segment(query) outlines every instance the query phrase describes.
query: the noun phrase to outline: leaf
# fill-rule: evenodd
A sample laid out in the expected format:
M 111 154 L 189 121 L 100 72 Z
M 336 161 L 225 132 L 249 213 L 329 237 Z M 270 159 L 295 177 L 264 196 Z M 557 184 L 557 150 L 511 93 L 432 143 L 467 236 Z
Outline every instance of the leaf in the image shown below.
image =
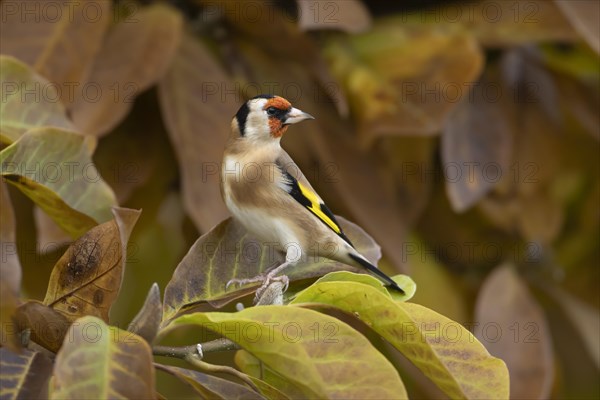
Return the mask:
M 492 354 L 503 359 L 506 363 L 510 374 L 511 386 L 510 390 L 511 398 L 548 398 L 551 394 L 554 377 L 554 356 L 549 328 L 542 310 L 525 285 L 510 265 L 504 265 L 493 271 L 483 284 L 476 302 L 477 337 L 483 342 Z
M 495 186 L 510 167 L 513 145 L 512 126 L 507 121 L 500 102 L 506 102 L 509 94 L 500 95 L 500 99 L 489 94 L 489 88 L 499 89 L 498 76 L 488 69 L 454 112 L 445 125 L 442 136 L 442 160 L 445 173 L 446 190 L 454 211 L 463 212 L 475 204 Z
M 72 323 L 65 316 L 49 307 L 37 301 L 28 301 L 20 306 L 16 311 L 14 318 L 18 334 L 26 330 L 30 330 L 30 339 L 36 343 L 53 352 L 58 351 L 69 328 Z
M 341 284 L 334 282 L 316 283 L 297 295 L 291 304 L 311 307 L 316 304 L 332 306 L 358 318 L 380 335 L 401 352 L 441 389 L 451 398 L 508 398 L 508 373 L 502 361 L 490 356 L 483 346 L 462 325 L 419 305 L 394 301 L 389 297 L 372 287 L 356 282 L 348 282 Z
M 300 28 L 307 31 L 312 30 L 327 29 L 340 30 L 349 33 L 360 33 L 369 29 L 371 25 L 371 18 L 367 8 L 363 3 L 357 0 L 332 1 L 298 0 L 297 2 L 299 19 L 298 23 Z
M 15 353 L 4 347 L 0 347 L 0 368 L 3 372 L 0 376 L 0 390 L 3 399 L 7 400 L 11 399 L 47 398 L 48 384 L 52 370 L 52 361 L 47 357 L 41 353 L 26 349 L 22 350 L 20 354 Z
M 183 315 L 174 320 L 163 333 L 167 333 L 176 327 L 184 325 L 193 325 L 214 331 L 234 341 L 284 377 L 300 387 L 308 398 L 406 398 L 406 392 L 397 372 L 381 353 L 376 350 L 365 337 L 344 323 L 332 317 L 311 310 L 286 306 L 262 306 L 249 308 L 234 314 L 220 313 L 198 313 Z
M 0 141 L 10 144 L 16 141 L 27 131 L 32 128 L 42 126 L 49 126 L 71 130 L 75 128 L 66 116 L 66 110 L 62 103 L 58 100 L 59 96 L 56 87 L 35 72 L 25 64 L 10 56 L 0 56 L 0 80 L 2 84 L 2 100 L 0 104 L 0 119 L 2 123 L 0 127 Z
M 160 326 L 162 314 L 162 305 L 159 288 L 157 283 L 155 283 L 151 286 L 143 306 L 128 326 L 127 330 L 136 334 L 145 339 L 148 343 L 152 343 L 158 332 Z
M 26 132 L 20 140 L 0 151 L 0 161 L 2 165 L 2 177 L 17 187 L 37 204 L 59 225 L 75 238 L 86 232 L 98 223 L 110 219 L 110 209 L 116 202 L 112 191 L 99 175 L 91 159 L 91 155 L 95 146 L 94 138 L 52 128 L 39 128 Z
M 469 35 L 450 31 L 442 32 L 427 26 L 405 27 L 401 24 L 377 24 L 367 33 L 328 41 L 323 50 L 333 74 L 343 85 L 347 93 L 353 116 L 359 127 L 358 131 L 362 145 L 370 145 L 376 138 L 386 135 L 437 135 L 446 119 L 472 81 L 478 77 L 483 65 L 483 56 L 474 39 Z
M 396 301 L 407 301 L 413 297 L 416 291 L 416 286 L 413 280 L 408 275 L 396 275 L 391 278 L 404 290 L 405 294 L 400 294 L 396 291 L 392 290 L 387 290 L 380 280 L 370 275 L 353 273 L 348 271 L 334 271 L 318 279 L 315 284 L 323 282 L 350 282 L 359 283 L 371 286 L 380 292 Z
M 228 281 L 235 278 L 250 278 L 258 275 L 271 267 L 281 264 L 285 258 L 271 245 L 262 245 L 255 239 L 249 236 L 243 227 L 230 218 L 197 240 L 177 267 L 170 282 L 166 286 L 164 297 L 163 314 L 163 321 L 168 321 L 186 308 L 202 302 L 207 302 L 216 307 L 220 307 L 235 299 L 252 292 L 257 285 L 239 290 L 231 287 L 228 292 L 224 287 Z M 316 277 L 331 271 L 343 269 L 358 270 L 358 269 L 325 259 L 314 259 L 310 257 L 285 271 L 291 281 Z M 375 263 L 380 257 L 380 250 L 376 243 L 357 226 L 340 217 L 336 217 L 344 231 L 363 255 Z
M 156 83 L 166 71 L 176 50 L 180 40 L 182 31 L 182 17 L 177 11 L 163 4 L 155 4 L 141 9 L 133 15 L 131 22 L 126 19 L 114 25 L 108 33 L 98 54 L 87 81 L 89 89 L 76 92 L 75 101 L 71 108 L 71 115 L 76 126 L 84 133 L 99 136 L 105 135 L 121 121 L 128 113 L 136 96 Z
M 15 296 L 19 294 L 20 290 L 22 273 L 17 251 L 16 232 L 16 223 L 14 211 L 7 187 L 3 180 L 0 180 L 0 202 L 2 206 L 0 210 L 0 218 L 2 222 L 0 226 L 0 245 L 2 250 L 2 254 L 0 262 L 0 275 L 4 290 L 10 290 Z
M 263 399 L 265 398 L 247 387 L 224 379 L 187 369 L 155 363 L 155 367 L 160 370 L 170 374 L 192 387 L 197 394 L 202 398 L 219 399 Z
M 33 209 L 33 214 L 38 243 L 37 247 L 41 253 L 54 250 L 59 247 L 70 244 L 72 240 L 68 233 L 64 231 L 61 227 L 54 222 L 50 216 L 43 211 L 40 207 L 35 206 Z
M 0 45 L 4 54 L 11 55 L 23 61 L 59 88 L 58 96 L 53 98 L 61 98 L 63 102 L 71 102 L 74 91 L 84 90 L 81 85 L 89 73 L 90 67 L 101 45 L 103 37 L 113 15 L 111 2 L 90 2 L 66 1 L 50 5 L 42 1 L 14 1 L 2 8 L 2 24 Z
M 599 3 L 594 1 L 571 0 L 567 1 L 563 0 L 555 0 L 554 2 L 558 7 L 562 11 L 573 27 L 586 41 L 593 50 L 600 55 L 600 36 L 599 31 L 600 27 L 598 15 L 600 15 L 600 10 Z
M 144 398 L 155 399 L 155 376 L 150 348 L 146 341 L 134 334 L 107 325 L 100 319 L 90 316 L 85 316 L 73 324 L 61 349 L 57 355 L 54 367 L 51 399 L 114 398 Z
M 230 132 L 230 119 L 236 112 L 235 96 L 221 96 L 224 89 L 235 86 L 226 75 L 223 69 L 199 40 L 187 33 L 184 37 L 169 69 L 159 83 L 159 99 L 166 126 L 177 156 L 182 176 L 182 187 L 185 207 L 197 228 L 202 232 L 206 232 L 229 215 L 220 195 L 220 169 L 225 144 Z M 198 121 L 203 121 L 199 126 Z
M 264 364 L 251 354 L 244 350 L 238 350 L 235 355 L 234 361 L 238 368 L 248 375 L 259 389 L 270 399 L 294 399 L 304 397 L 303 391 L 289 381 L 279 375 L 270 368 Z M 263 388 L 265 385 L 276 390 L 265 391 Z
M 121 208 L 113 208 L 114 220 L 97 226 L 73 243 L 56 263 L 51 275 L 44 303 L 58 311 L 71 321 L 86 315 L 98 316 L 107 322 L 110 309 L 118 294 L 121 284 L 126 256 L 126 248 L 130 234 L 141 212 L 136 210 Z

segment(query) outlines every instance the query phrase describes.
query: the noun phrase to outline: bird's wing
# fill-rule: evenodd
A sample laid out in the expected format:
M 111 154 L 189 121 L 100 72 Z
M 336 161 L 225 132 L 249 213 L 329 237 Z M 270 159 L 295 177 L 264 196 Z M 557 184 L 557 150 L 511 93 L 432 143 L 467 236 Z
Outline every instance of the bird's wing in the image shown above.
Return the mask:
M 291 158 L 284 150 L 281 155 L 276 161 L 276 164 L 281 170 L 283 177 L 286 181 L 283 189 L 301 205 L 328 227 L 336 234 L 353 247 L 355 247 L 344 233 L 341 227 L 333 214 L 316 192 Z

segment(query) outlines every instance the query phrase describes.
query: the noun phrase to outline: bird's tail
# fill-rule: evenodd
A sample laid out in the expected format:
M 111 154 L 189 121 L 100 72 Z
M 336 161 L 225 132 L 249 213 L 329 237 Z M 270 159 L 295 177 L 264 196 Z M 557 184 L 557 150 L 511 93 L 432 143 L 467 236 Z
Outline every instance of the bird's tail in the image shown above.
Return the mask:
M 390 277 L 366 260 L 366 259 L 359 255 L 348 253 L 348 256 L 360 266 L 366 269 L 371 273 L 383 281 L 386 286 L 403 294 L 405 293 L 403 289 L 399 287 L 397 283 L 390 278 Z

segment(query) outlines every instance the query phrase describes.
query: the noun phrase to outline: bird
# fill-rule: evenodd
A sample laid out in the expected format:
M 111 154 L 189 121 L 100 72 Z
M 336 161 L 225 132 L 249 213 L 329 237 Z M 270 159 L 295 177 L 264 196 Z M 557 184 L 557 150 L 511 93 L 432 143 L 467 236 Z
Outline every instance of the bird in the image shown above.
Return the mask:
M 389 288 L 403 294 L 403 290 L 398 284 L 359 253 L 345 233 L 333 214 L 288 154 L 281 146 L 281 139 L 290 126 L 306 120 L 313 120 L 313 116 L 294 107 L 288 100 L 279 96 L 261 94 L 243 103 L 231 121 L 231 134 L 225 146 L 221 171 L 221 195 L 233 218 L 251 234 L 264 243 L 274 243 L 277 249 L 285 254 L 285 261 L 265 274 L 251 278 L 230 280 L 225 288 L 233 284 L 243 285 L 252 282 L 262 282 L 262 286 L 255 292 L 258 300 L 272 281 L 284 282 L 284 291 L 288 288 L 289 280 L 285 275 L 280 275 L 285 269 L 296 264 L 307 252 L 365 270 L 379 279 Z

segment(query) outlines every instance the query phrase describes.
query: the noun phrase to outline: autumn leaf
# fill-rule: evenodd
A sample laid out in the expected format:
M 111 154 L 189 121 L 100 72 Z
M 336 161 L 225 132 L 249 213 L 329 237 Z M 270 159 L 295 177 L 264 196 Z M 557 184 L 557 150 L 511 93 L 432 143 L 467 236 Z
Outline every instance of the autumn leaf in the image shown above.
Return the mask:
M 52 368 L 52 361 L 46 356 L 39 352 L 25 349 L 19 353 L 15 353 L 4 347 L 0 347 L 0 368 L 2 371 L 0 378 L 0 389 L 3 399 L 47 398 L 48 394 L 48 382 L 51 376 Z
M 105 135 L 127 115 L 135 98 L 158 81 L 166 71 L 177 48 L 182 32 L 182 17 L 177 11 L 166 5 L 158 3 L 141 9 L 132 16 L 132 20 L 125 19 L 111 27 L 95 60 L 85 86 L 92 89 L 76 91 L 75 101 L 70 108 L 74 124 L 84 133 L 97 136 Z
M 162 333 L 164 336 L 178 326 L 192 325 L 201 328 L 212 330 L 234 341 L 270 367 L 302 389 L 305 396 L 320 398 L 407 398 L 405 388 L 397 372 L 389 362 L 365 337 L 343 322 L 332 317 L 310 310 L 297 307 L 283 306 L 262 306 L 249 308 L 234 314 L 222 313 L 198 313 L 183 315 L 172 321 Z M 240 333 L 252 329 L 256 334 L 252 336 Z M 315 340 L 315 329 L 320 336 Z
M 112 191 L 99 175 L 91 159 L 95 144 L 94 138 L 52 128 L 39 128 L 28 131 L 18 141 L 0 151 L 1 172 L 3 178 L 18 188 L 29 197 L 74 238 L 86 232 L 98 223 L 110 219 L 110 208 L 115 205 L 115 199 Z
M 462 325 L 420 305 L 396 301 L 372 286 L 357 282 L 318 282 L 296 295 L 291 304 L 311 308 L 315 307 L 330 306 L 343 311 L 361 320 L 401 352 L 430 379 L 451 398 L 508 398 L 508 375 L 506 367 L 502 361 L 491 356 L 479 342 Z
M 142 398 L 155 399 L 155 375 L 153 366 L 151 349 L 145 340 L 134 334 L 107 325 L 101 320 L 92 316 L 86 316 L 77 320 L 71 327 L 60 351 L 58 352 L 54 366 L 50 399 L 114 398 Z
M 49 81 L 36 73 L 28 66 L 15 58 L 7 56 L 0 56 L 0 79 L 3 91 L 0 106 L 0 119 L 2 123 L 0 127 L 0 141 L 10 144 L 16 141 L 29 129 L 42 126 L 50 126 L 74 131 L 74 126 L 67 117 L 65 107 L 59 100 L 59 95 L 55 86 L 51 85 Z
M 169 69 L 159 83 L 159 98 L 162 111 L 171 141 L 178 158 L 181 173 L 185 208 L 197 227 L 202 232 L 206 232 L 229 215 L 220 195 L 220 170 L 225 143 L 229 135 L 231 119 L 237 110 L 236 96 L 222 96 L 225 90 L 234 87 L 233 83 L 226 75 L 223 69 L 200 41 L 189 34 L 185 34 Z M 202 124 L 197 124 L 200 117 Z
M 110 221 L 95 227 L 72 244 L 58 261 L 52 271 L 44 303 L 56 310 L 72 321 L 86 315 L 100 317 L 103 321 L 108 321 L 110 308 L 115 300 L 120 289 L 126 256 L 126 248 L 130 234 L 141 212 L 136 210 L 120 208 L 113 208 L 114 219 Z
M 19 334 L 29 329 L 30 339 L 36 343 L 53 352 L 58 351 L 69 328 L 72 323 L 63 314 L 37 301 L 32 300 L 20 305 L 16 311 L 14 317 L 14 322 Z
M 361 1 L 355 0 L 331 1 L 312 1 L 298 0 L 297 2 L 299 18 L 298 25 L 303 30 L 340 30 L 349 33 L 360 33 L 369 29 L 371 25 L 371 18 L 367 8 Z
M 11 55 L 24 62 L 58 88 L 57 96 L 53 98 L 55 102 L 60 98 L 64 104 L 71 102 L 75 93 L 86 89 L 82 86 L 101 45 L 105 33 L 111 21 L 112 11 L 112 3 L 107 1 L 92 2 L 66 1 L 50 5 L 42 1 L 14 1 L 6 4 L 1 9 L 2 20 L 0 42 L 3 54 Z
M 508 367 L 511 382 L 510 393 L 512 398 L 545 398 L 550 397 L 554 379 L 554 355 L 550 333 L 543 311 L 525 284 L 510 265 L 504 265 L 493 271 L 484 283 L 477 298 L 476 306 L 477 336 L 492 354 L 503 359 Z
M 207 302 L 216 307 L 220 307 L 255 290 L 259 284 L 237 290 L 233 287 L 226 291 L 225 284 L 233 278 L 248 278 L 255 277 L 269 268 L 281 264 L 285 257 L 271 245 L 261 243 L 250 236 L 244 228 L 232 219 L 228 219 L 198 239 L 178 266 L 165 290 L 163 312 L 163 324 L 186 308 L 200 303 Z M 342 269 L 358 271 L 359 269 L 321 258 L 316 260 L 310 256 L 285 272 L 291 281 L 316 277 L 332 271 Z M 340 217 L 336 217 L 344 231 L 362 254 L 375 264 L 381 255 L 379 247 L 362 229 Z

